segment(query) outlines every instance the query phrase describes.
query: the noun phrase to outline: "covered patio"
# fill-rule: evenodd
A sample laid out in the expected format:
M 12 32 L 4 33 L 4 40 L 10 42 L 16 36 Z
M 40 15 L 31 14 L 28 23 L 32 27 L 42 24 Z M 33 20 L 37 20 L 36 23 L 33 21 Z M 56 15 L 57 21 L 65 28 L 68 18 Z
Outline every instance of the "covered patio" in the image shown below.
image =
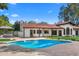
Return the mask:
M 2 36 L 6 35 L 9 36 L 7 35 L 12 36 L 13 30 L 13 28 L 8 26 L 0 26 L 0 35 L 4 35 Z
M 63 36 L 63 28 L 52 24 L 27 24 L 23 26 L 23 37 L 42 37 L 53 36 Z M 28 35 L 29 36 L 27 36 L 27 35 Z

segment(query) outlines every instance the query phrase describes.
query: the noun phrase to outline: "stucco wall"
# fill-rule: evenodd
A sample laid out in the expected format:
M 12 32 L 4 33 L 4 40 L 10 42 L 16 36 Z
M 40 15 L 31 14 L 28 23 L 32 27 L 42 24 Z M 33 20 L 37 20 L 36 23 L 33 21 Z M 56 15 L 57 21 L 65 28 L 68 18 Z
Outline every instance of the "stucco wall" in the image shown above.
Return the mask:
M 62 26 L 65 30 L 68 26 L 69 29 L 72 29 L 72 35 L 75 35 L 75 30 L 73 29 L 73 25 L 69 24 L 63 24 L 65 25 L 60 25 L 61 28 Z M 65 36 L 64 33 L 63 36 Z M 71 31 L 69 32 L 71 33 Z M 71 36 L 71 34 L 69 35 Z M 65 31 L 65 33 L 66 33 L 66 32 Z
M 51 30 L 49 29 L 39 29 L 43 32 L 40 34 L 40 36 L 51 36 Z M 39 34 L 38 35 L 37 30 L 40 30 L 37 28 L 31 28 L 33 29 L 29 29 L 29 32 L 31 30 L 35 30 L 35 35 L 33 32 L 33 37 L 39 37 Z M 49 34 L 44 34 L 44 30 L 48 30 L 49 32 Z M 30 34 L 29 33 L 29 35 L 30 35 Z
M 40 37 L 45 36 L 51 36 L 51 32 L 52 34 L 51 30 L 57 30 L 57 35 L 59 35 L 58 31 L 59 33 L 59 30 L 61 30 L 62 31 L 62 35 L 63 35 L 63 29 L 44 29 L 39 29 L 43 32 L 40 34 Z M 25 37 L 30 37 L 30 30 L 35 30 L 35 33 L 33 33 L 33 37 L 39 37 L 39 33 L 38 35 L 37 30 L 40 30 L 37 28 L 29 28 L 31 29 L 25 28 Z M 48 30 L 50 32 L 46 34 L 45 35 L 44 30 Z M 24 30 L 23 29 L 23 31 L 24 31 Z
M 30 37 L 30 29 L 24 29 L 24 34 L 25 32 L 24 36 L 25 35 L 24 37 Z
M 73 26 L 69 24 L 64 24 L 66 25 L 59 25 L 64 28 L 70 27 L 68 28 L 73 28 Z
M 14 35 L 19 37 L 23 37 L 23 32 L 21 31 L 16 31 L 15 30 Z
M 32 28 L 28 29 L 30 28 L 26 28 L 18 32 L 16 31 L 13 33 L 17 36 L 22 37 L 30 37 L 30 30 L 35 30 L 35 33 L 33 33 L 33 37 L 39 37 L 39 33 L 38 35 L 37 30 L 40 30 L 37 28 Z M 40 37 L 45 36 L 51 36 L 51 32 L 52 34 L 51 30 L 57 30 L 57 35 L 59 35 L 58 31 L 59 33 L 59 30 L 64 31 L 62 30 L 64 29 L 39 29 L 43 32 L 40 34 Z M 46 33 L 45 35 L 44 30 L 48 30 L 49 32 L 47 35 Z M 62 36 L 63 34 L 63 33 L 62 31 Z

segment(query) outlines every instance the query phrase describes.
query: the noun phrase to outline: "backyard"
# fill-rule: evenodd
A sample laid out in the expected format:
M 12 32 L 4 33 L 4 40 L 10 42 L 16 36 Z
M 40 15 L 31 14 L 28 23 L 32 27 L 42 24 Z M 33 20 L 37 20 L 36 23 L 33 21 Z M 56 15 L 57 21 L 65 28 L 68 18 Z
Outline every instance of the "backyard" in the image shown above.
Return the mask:
M 79 41 L 79 37 L 78 36 L 52 36 L 52 37 L 46 37 L 46 40 L 48 40 L 47 42 L 50 40 L 55 41 L 54 39 L 56 39 L 57 42 L 62 42 L 60 41 L 62 39 L 63 40 L 65 39 L 65 40 L 73 40 L 73 42 L 70 43 L 59 44 L 52 46 L 48 48 L 45 48 L 45 49 L 36 49 L 34 50 L 34 49 L 25 49 L 25 48 L 16 45 L 16 46 L 15 45 L 8 45 L 8 44 L 6 44 L 6 42 L 15 41 L 16 42 L 16 40 L 13 39 L 13 40 L 11 40 L 11 38 L 0 38 L 0 42 L 1 44 L 0 44 L 0 56 L 5 55 L 5 56 L 10 56 L 11 55 L 11 56 L 17 55 L 17 56 L 28 56 L 29 55 L 29 56 L 37 56 L 37 55 L 40 56 L 40 55 L 45 55 L 45 56 L 54 56 L 55 55 L 55 56 L 61 56 L 62 55 L 62 56 L 67 56 L 67 55 L 70 56 L 70 55 L 76 55 L 76 56 L 79 55 L 78 49 L 79 49 L 79 42 L 76 41 Z M 32 47 L 36 44 L 38 45 L 38 42 L 37 41 L 35 41 L 34 45 L 32 44 L 33 45 Z M 40 40 L 39 39 L 35 38 L 34 39 Z M 53 44 L 56 43 L 56 42 L 53 42 Z M 28 44 L 26 45 L 24 44 L 26 47 Z M 22 39 L 25 39 L 25 38 L 22 38 Z M 24 42 L 27 42 L 28 40 Z M 20 42 L 23 42 L 23 41 L 20 41 Z M 30 40 L 30 38 L 28 38 Z M 34 41 L 32 42 L 33 43 Z M 45 43 L 45 42 L 42 42 Z M 31 43 L 30 43 L 31 46 Z M 48 39 L 50 39 L 48 40 Z M 31 42 L 32 40 L 30 42 Z M 4 43 L 2 44 L 2 43 Z M 75 48 L 73 49 L 73 48 Z M 74 50 L 74 49 L 76 49 Z M 44 41 L 44 40 L 43 40 Z M 46 43 L 47 44 L 47 43 Z M 72 52 L 71 51 L 72 51 Z

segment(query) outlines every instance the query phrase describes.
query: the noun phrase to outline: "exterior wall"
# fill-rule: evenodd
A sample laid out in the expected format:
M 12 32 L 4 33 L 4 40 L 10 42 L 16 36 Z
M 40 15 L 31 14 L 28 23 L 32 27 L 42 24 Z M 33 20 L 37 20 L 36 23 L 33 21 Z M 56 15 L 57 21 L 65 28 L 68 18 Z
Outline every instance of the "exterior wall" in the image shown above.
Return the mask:
M 44 30 L 48 30 L 50 32 L 47 34 L 43 33 L 43 37 L 44 36 L 51 36 L 51 29 L 43 29 L 43 31 L 44 33 Z
M 23 32 L 19 31 L 15 31 L 14 33 L 14 37 L 15 36 L 23 37 Z
M 16 36 L 18 36 L 18 31 L 14 31 L 13 35 Z
M 30 37 L 30 30 L 35 30 L 35 33 L 33 33 L 33 37 L 39 37 L 39 34 L 37 32 L 38 29 L 39 31 L 39 28 L 26 28 L 24 29 L 21 25 L 20 29 L 21 29 L 19 32 L 17 31 L 14 32 L 14 35 L 21 37 Z M 63 31 L 62 32 L 62 36 L 65 36 L 66 36 L 66 34 L 64 35 L 64 31 L 63 29 L 40 29 L 42 32 L 40 35 L 40 37 L 45 36 L 52 36 L 51 33 L 52 35 L 52 31 L 50 30 L 57 30 L 57 36 L 59 36 L 59 30 Z M 69 29 L 72 29 L 72 35 L 71 34 L 71 30 L 69 36 L 75 35 L 76 35 L 74 28 L 73 30 L 73 25 L 69 24 L 64 24 L 66 25 L 60 25 L 61 28 L 62 26 L 65 30 L 68 26 Z M 48 30 L 49 32 L 47 35 L 46 33 L 45 35 L 44 30 Z M 79 31 L 78 29 L 78 33 L 79 35 Z M 66 30 L 65 32 L 66 33 Z
M 75 32 L 74 28 L 72 31 L 74 33 L 72 34 L 73 36 L 76 35 Z
M 52 30 L 56 30 L 57 31 L 57 35 L 52 35 L 55 36 L 59 36 L 59 31 L 61 30 L 62 31 L 61 35 L 63 36 L 63 29 L 50 29 Z
M 23 29 L 23 31 L 15 31 L 14 34 L 15 36 L 22 37 L 30 37 L 30 29 Z
M 14 31 L 13 34 L 15 36 L 24 37 L 23 34 L 23 27 L 21 23 L 20 26 L 20 31 Z
M 73 35 L 76 35 L 76 30 L 73 30 Z M 77 30 L 78 32 L 78 37 L 79 35 L 79 30 Z
M 60 30 L 62 31 L 62 37 L 63 35 L 63 29 L 44 29 L 40 29 L 42 32 L 40 35 L 40 37 L 45 36 L 53 36 L 50 34 L 52 34 L 51 30 L 57 30 L 57 35 L 54 36 L 58 36 L 60 34 L 58 33 L 59 31 Z M 35 30 L 35 33 L 33 33 L 33 37 L 39 37 L 39 33 L 38 35 L 37 30 L 40 30 L 36 28 L 34 29 L 29 29 L 31 30 Z M 50 32 L 46 34 L 47 33 L 44 33 L 45 30 L 48 30 Z
M 24 33 L 23 37 L 30 37 L 30 29 L 24 29 Z
M 73 29 L 73 25 L 69 24 L 63 24 L 65 25 L 60 25 L 61 28 L 62 26 L 65 30 L 65 35 L 64 34 L 64 30 L 63 32 L 63 36 L 67 36 L 66 35 L 66 28 L 72 29 L 72 35 L 71 34 L 71 29 L 70 31 L 70 35 L 68 36 L 70 36 L 75 35 L 75 31 Z
M 42 32 L 40 35 L 40 37 L 45 36 L 51 36 L 51 30 L 49 29 L 40 29 Z M 35 35 L 33 32 L 33 37 L 39 37 L 39 33 L 38 35 L 37 30 L 39 30 L 38 28 L 34 28 L 29 30 L 30 31 L 31 30 L 35 30 Z M 49 34 L 44 34 L 44 30 L 48 30 L 49 32 Z
M 72 30 L 72 35 L 71 34 L 71 30 L 70 31 L 70 35 L 68 36 L 77 36 L 76 35 L 76 29 L 73 29 L 73 25 L 71 24 L 63 24 L 65 25 L 60 25 L 60 27 L 64 27 L 62 28 L 66 29 L 68 26 L 70 30 L 71 28 Z M 77 28 L 78 32 L 78 36 L 79 34 L 79 30 Z M 67 34 L 64 35 L 63 33 L 63 36 L 67 36 L 65 35 Z M 65 34 L 66 32 L 66 30 L 65 30 Z
M 21 37 L 23 37 L 23 32 L 18 32 L 18 36 Z
M 58 31 L 57 34 L 58 37 L 59 35 L 59 31 L 61 30 L 62 32 L 62 36 L 64 36 L 63 31 L 64 33 L 63 29 L 59 29 L 56 31 Z
M 35 30 L 35 33 L 33 33 L 33 37 L 39 37 L 39 33 L 38 35 L 37 30 L 40 30 L 37 28 L 32 28 L 28 29 L 30 28 L 26 28 L 21 31 L 16 31 L 15 30 L 14 35 L 21 37 L 31 37 L 30 34 L 30 30 Z M 58 36 L 60 34 L 58 33 L 59 31 L 60 30 L 62 31 L 62 35 L 63 35 L 63 29 L 43 29 L 39 29 L 43 32 L 40 34 L 40 37 L 47 36 L 53 36 L 53 35 L 50 34 L 52 34 L 51 30 L 57 30 L 57 35 L 54 36 Z M 49 32 L 47 35 L 46 33 L 45 35 L 44 30 L 48 30 Z

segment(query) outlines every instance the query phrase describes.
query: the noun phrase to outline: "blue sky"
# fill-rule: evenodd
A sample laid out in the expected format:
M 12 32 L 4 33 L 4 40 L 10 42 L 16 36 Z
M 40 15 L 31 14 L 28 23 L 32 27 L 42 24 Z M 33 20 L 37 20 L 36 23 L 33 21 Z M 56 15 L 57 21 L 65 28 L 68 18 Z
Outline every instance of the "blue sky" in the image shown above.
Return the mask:
M 7 15 L 9 17 L 10 23 L 13 23 L 18 20 L 30 21 L 33 20 L 37 22 L 39 22 L 43 21 L 47 22 L 51 24 L 56 22 L 60 19 L 58 19 L 58 14 L 61 6 L 66 4 L 58 3 L 9 3 L 8 7 L 10 8 L 7 10 L 0 10 L 0 15 L 3 14 Z

